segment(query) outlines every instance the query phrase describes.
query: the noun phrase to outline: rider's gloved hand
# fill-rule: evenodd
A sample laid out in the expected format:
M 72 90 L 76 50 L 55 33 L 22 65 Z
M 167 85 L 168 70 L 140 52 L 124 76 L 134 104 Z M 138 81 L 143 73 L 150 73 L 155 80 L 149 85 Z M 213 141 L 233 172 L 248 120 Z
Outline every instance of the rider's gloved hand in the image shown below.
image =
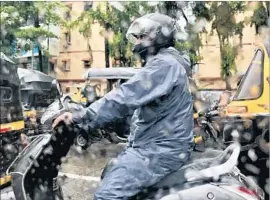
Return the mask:
M 68 125 L 72 124 L 73 122 L 72 117 L 72 113 L 68 112 L 66 112 L 56 118 L 53 123 L 52 126 L 54 128 L 61 122 L 63 122 Z
M 86 113 L 87 110 L 83 109 L 84 110 L 77 110 L 71 113 L 72 112 L 66 112 L 56 118 L 53 123 L 52 127 L 55 128 L 60 122 L 64 122 L 66 125 L 75 124 L 80 128 L 83 129 L 87 132 L 91 131 L 90 130 L 90 129 L 94 129 L 94 125 L 92 124 L 92 120 L 94 116 L 90 111 Z

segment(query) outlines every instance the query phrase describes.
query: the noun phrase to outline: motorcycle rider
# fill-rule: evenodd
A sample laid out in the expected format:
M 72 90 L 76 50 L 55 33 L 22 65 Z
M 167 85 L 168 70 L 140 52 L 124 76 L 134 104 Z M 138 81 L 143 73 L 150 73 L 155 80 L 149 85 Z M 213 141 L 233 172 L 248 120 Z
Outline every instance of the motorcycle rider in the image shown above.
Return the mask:
M 94 199 L 103 200 L 126 199 L 135 195 L 140 192 L 143 188 L 151 186 L 173 171 L 177 170 L 185 164 L 189 159 L 192 148 L 193 140 L 193 106 L 192 97 L 189 90 L 188 70 L 190 66 L 189 60 L 184 54 L 179 52 L 174 48 L 177 29 L 176 22 L 168 16 L 156 13 L 151 13 L 136 19 L 129 28 L 126 35 L 127 39 L 134 44 L 133 52 L 139 55 L 145 62 L 144 67 L 137 72 L 131 79 L 124 83 L 119 87 L 109 92 L 102 98 L 92 104 L 79 115 L 69 113 L 65 113 L 56 119 L 53 125 L 54 128 L 60 121 L 77 124 L 88 131 L 101 127 L 105 124 L 124 117 L 134 112 L 131 122 L 130 133 L 127 145 L 123 151 L 119 154 L 115 163 L 111 170 L 106 174 L 101 184 L 99 189 L 96 193 Z

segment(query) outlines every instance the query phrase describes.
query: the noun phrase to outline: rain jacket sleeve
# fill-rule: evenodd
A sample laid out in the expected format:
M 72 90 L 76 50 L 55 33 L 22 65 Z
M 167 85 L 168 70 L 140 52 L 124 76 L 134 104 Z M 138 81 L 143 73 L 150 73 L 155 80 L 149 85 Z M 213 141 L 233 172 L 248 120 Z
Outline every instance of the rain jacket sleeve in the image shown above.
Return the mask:
M 110 123 L 118 118 L 122 118 L 134 112 L 134 110 L 149 103 L 158 98 L 169 93 L 174 87 L 177 83 L 180 71 L 179 63 L 175 62 L 169 62 L 165 60 L 157 59 L 153 58 L 145 67 L 141 69 L 130 79 L 126 83 L 122 84 L 119 88 L 115 89 L 108 93 L 102 98 L 90 105 L 84 112 L 84 116 L 80 119 L 78 117 L 74 117 L 73 120 L 76 123 L 82 123 L 88 121 L 86 124 L 91 128 L 95 129 L 101 127 L 107 123 Z

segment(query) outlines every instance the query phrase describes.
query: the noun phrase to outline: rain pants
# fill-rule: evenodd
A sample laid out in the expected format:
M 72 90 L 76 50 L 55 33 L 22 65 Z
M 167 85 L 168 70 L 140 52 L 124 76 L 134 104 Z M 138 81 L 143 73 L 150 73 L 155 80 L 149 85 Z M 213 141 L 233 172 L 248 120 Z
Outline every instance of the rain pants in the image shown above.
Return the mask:
M 151 58 L 146 64 L 144 68 L 140 69 L 132 78 L 118 88 L 108 93 L 103 97 L 86 108 L 84 116 L 80 119 L 74 117 L 74 122 L 82 123 L 82 120 L 90 120 L 87 126 L 93 129 L 98 128 L 118 118 L 120 119 L 132 113 L 130 132 L 127 145 L 123 151 L 118 156 L 114 166 L 105 176 L 98 191 L 96 193 L 94 199 L 99 200 L 111 200 L 126 199 L 137 194 L 141 190 L 158 182 L 165 176 L 183 166 L 189 158 L 193 139 L 193 107 L 192 98 L 189 89 L 189 83 L 187 73 L 190 65 L 189 60 L 172 47 L 165 49 L 161 49 L 159 53 Z

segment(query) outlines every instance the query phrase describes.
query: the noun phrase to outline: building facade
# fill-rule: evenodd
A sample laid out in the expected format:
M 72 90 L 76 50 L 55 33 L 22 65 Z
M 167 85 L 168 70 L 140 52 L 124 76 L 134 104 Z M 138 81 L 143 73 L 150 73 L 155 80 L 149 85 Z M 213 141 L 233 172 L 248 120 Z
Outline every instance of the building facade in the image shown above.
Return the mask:
M 84 75 L 89 68 L 105 68 L 105 43 L 104 38 L 100 33 L 102 29 L 98 23 L 94 23 L 92 26 L 92 34 L 90 39 L 89 37 L 89 43 L 91 46 L 92 54 L 89 53 L 88 43 L 86 38 L 76 29 L 69 32 L 62 27 L 60 31 L 59 56 L 50 60 L 50 71 L 54 71 L 57 78 L 61 84 L 64 90 L 74 92 L 74 88 L 83 86 L 85 82 Z M 210 89 L 225 89 L 225 81 L 220 76 L 221 66 L 218 36 L 215 34 L 211 36 L 208 34 L 202 37 L 203 46 L 200 51 L 200 53 L 203 59 L 199 65 L 197 73 L 193 76 L 198 80 L 200 87 Z M 260 41 L 260 36 L 256 36 L 255 32 L 255 28 L 248 25 L 246 25 L 243 31 L 242 47 L 239 52 L 236 62 L 238 72 L 235 77 L 232 78 L 232 86 L 235 87 L 236 85 L 237 74 L 241 74 L 245 72 L 248 67 L 250 62 L 253 57 L 253 53 L 257 42 Z M 102 2 L 78 2 L 64 2 L 69 7 L 69 11 L 62 14 L 68 20 L 74 20 L 86 9 L 93 9 Z M 243 14 L 236 15 L 236 20 L 243 20 L 247 17 L 251 16 L 254 12 L 248 11 Z M 104 93 L 106 86 L 106 81 L 104 80 L 101 82 L 93 82 L 93 84 L 98 84 L 101 93 Z M 206 24 L 206 28 L 210 33 L 211 25 L 210 23 Z M 232 43 L 236 43 L 240 40 L 236 37 L 232 39 Z
M 98 23 L 93 23 L 91 27 L 92 34 L 90 38 L 86 38 L 76 29 L 69 31 L 65 30 L 62 26 L 60 31 L 59 52 L 59 56 L 55 57 L 50 60 L 51 68 L 53 69 L 51 75 L 56 76 L 60 83 L 62 87 L 64 92 L 70 92 L 74 93 L 78 87 L 82 87 L 85 82 L 84 76 L 89 68 L 101 68 L 105 67 L 105 46 L 104 37 L 100 33 L 102 29 Z M 64 18 L 67 20 L 75 20 L 81 13 L 87 9 L 92 9 L 96 7 L 99 2 L 91 2 L 75 1 L 73 2 L 65 2 L 65 3 L 69 9 L 66 12 L 62 13 Z M 90 53 L 88 44 L 92 45 L 91 46 L 91 53 Z

